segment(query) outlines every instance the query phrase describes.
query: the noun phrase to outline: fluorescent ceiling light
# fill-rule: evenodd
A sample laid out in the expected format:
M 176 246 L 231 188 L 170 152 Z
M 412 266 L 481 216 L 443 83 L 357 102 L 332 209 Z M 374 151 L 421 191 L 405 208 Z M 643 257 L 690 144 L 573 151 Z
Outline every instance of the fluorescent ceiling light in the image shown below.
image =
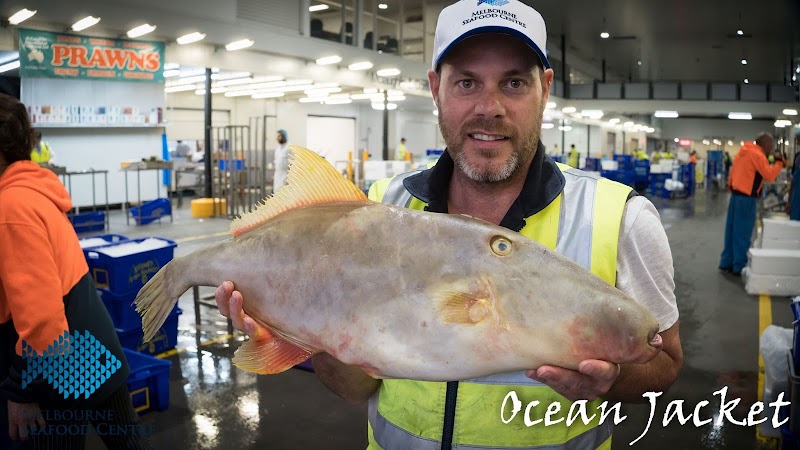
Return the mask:
M 576 108 L 574 107 L 566 107 L 562 109 L 562 112 L 565 113 L 569 114 L 570 113 L 574 113 L 576 112 Z
M 375 73 L 380 77 L 387 77 L 396 76 L 400 74 L 401 72 L 399 69 L 395 68 L 389 68 L 385 69 L 379 70 Z
M 784 115 L 794 116 L 798 115 L 798 114 L 797 110 L 793 109 L 785 109 L 782 111 Z
M 634 122 L 630 121 L 626 122 L 624 124 L 625 127 L 630 127 L 634 126 Z
M 744 34 L 743 30 L 739 29 L 738 31 L 737 29 L 737 35 L 739 36 L 743 36 Z
M 752 116 L 751 113 L 745 112 L 731 112 L 728 114 L 728 118 L 734 120 L 752 120 Z
M 679 138 L 674 138 L 674 142 L 677 143 L 679 143 Z
M 234 91 L 225 92 L 224 96 L 228 97 L 249 96 L 250 96 L 256 93 L 258 91 L 251 89 L 246 90 Z
M 600 37 L 604 39 L 608 39 L 610 36 L 611 35 L 607 32 L 602 32 L 600 35 Z
M 619 118 L 613 118 L 609 120 L 608 123 L 613 124 L 617 124 L 621 121 L 620 120 Z
M 557 106 L 558 105 L 554 102 L 548 102 L 546 105 L 546 109 L 555 109 Z
M 742 65 L 747 65 L 748 63 L 746 59 L 742 59 L 741 62 Z
M 0 73 L 6 72 L 20 67 L 20 60 L 17 60 L 12 62 L 1 65 L 0 66 Z
M 732 146 L 734 145 L 733 141 L 731 140 L 730 139 L 727 143 L 727 145 Z
M 329 9 L 329 5 L 325 4 L 316 4 L 318 5 L 313 5 L 308 8 L 310 12 L 316 12 L 323 11 Z
M 298 99 L 298 101 L 301 103 L 313 103 L 315 102 L 322 103 L 323 98 L 316 98 L 303 97 Z
M 177 63 L 167 63 L 165 64 L 164 65 L 164 70 L 172 70 L 177 69 L 181 66 Z
M 648 127 L 645 131 L 648 133 L 654 133 L 655 131 L 655 129 L 651 127 Z
M 143 24 L 132 29 L 127 32 L 127 36 L 130 38 L 136 38 L 144 35 L 150 33 L 156 29 L 156 26 L 148 24 Z
M 330 55 L 332 56 L 328 56 L 317 59 L 316 62 L 317 65 L 326 65 L 335 64 L 341 61 L 342 57 L 338 55 Z
M 195 91 L 196 96 L 197 95 L 205 95 L 206 91 L 205 89 L 199 89 Z
M 276 98 L 285 96 L 285 93 L 281 92 L 265 92 L 261 93 L 257 93 L 252 95 L 252 98 L 256 99 L 271 98 Z
M 559 126 L 559 130 L 562 131 L 571 131 L 572 129 L 572 127 L 570 126 Z
M 196 85 L 192 84 L 188 85 L 186 85 L 170 86 L 165 88 L 164 91 L 167 93 L 181 92 L 184 91 L 196 90 Z
M 380 110 L 380 111 L 384 110 L 384 104 L 375 102 L 371 104 L 371 107 L 376 110 Z M 389 110 L 393 110 L 397 108 L 397 104 L 393 103 L 387 103 L 385 109 Z
M 403 95 L 398 95 L 400 96 L 389 96 L 387 97 L 387 101 L 392 102 L 403 101 L 407 98 Z
M 322 102 L 325 104 L 331 105 L 340 104 L 347 104 L 352 103 L 352 100 L 348 98 L 327 98 Z
M 179 78 L 170 84 L 172 85 L 179 85 L 192 84 L 205 81 L 205 75 L 193 75 L 195 76 L 183 77 Z
M 96 24 L 100 21 L 100 18 L 96 18 L 92 16 L 87 16 L 72 25 L 72 30 L 77 31 L 81 31 L 90 27 Z
M 383 95 L 381 94 L 374 94 L 361 93 L 357 94 L 353 94 L 349 97 L 355 100 L 367 100 L 382 101 L 383 99 Z
M 749 79 L 747 78 L 745 78 L 744 81 L 745 84 L 749 84 Z
M 378 8 L 383 10 L 388 9 L 388 5 L 384 3 L 380 3 L 378 6 Z
M 785 127 L 793 125 L 792 124 L 792 122 L 788 120 L 778 120 L 774 123 L 775 127 L 781 128 Z
M 314 88 L 303 91 L 308 97 L 312 97 L 323 96 L 334 93 L 338 93 L 342 91 L 341 87 L 333 87 L 335 88 L 330 88 L 314 89 Z
M 180 70 L 176 69 L 172 69 L 170 70 L 166 70 L 163 72 L 163 76 L 166 78 L 177 76 L 180 74 Z
M 655 111 L 654 116 L 658 118 L 678 118 L 679 116 L 678 112 L 676 111 Z
M 254 41 L 250 39 L 243 39 L 241 40 L 235 41 L 228 44 L 225 47 L 227 51 L 234 51 L 239 50 L 250 47 L 254 44 Z
M 8 20 L 11 25 L 17 25 L 35 15 L 37 11 L 35 10 L 22 9 L 11 16 Z
M 378 89 L 373 87 L 366 87 L 368 88 L 364 88 L 363 91 L 366 94 L 373 94 L 378 93 Z
M 363 61 L 365 62 L 359 62 L 348 65 L 348 69 L 354 71 L 365 70 L 369 69 L 373 67 L 373 63 L 372 63 L 368 61 Z
M 581 112 L 581 116 L 590 118 L 594 119 L 598 119 L 602 118 L 604 114 L 602 110 L 582 110 Z
M 551 129 L 555 127 L 556 126 L 552 123 L 543 123 L 542 125 L 542 129 Z
M 199 41 L 205 38 L 206 34 L 198 32 L 194 32 L 177 38 L 176 42 L 181 45 L 183 45 Z
M 247 79 L 252 80 L 251 73 L 249 72 L 231 72 L 222 74 L 218 73 L 211 74 L 211 79 L 220 81 L 231 80 Z

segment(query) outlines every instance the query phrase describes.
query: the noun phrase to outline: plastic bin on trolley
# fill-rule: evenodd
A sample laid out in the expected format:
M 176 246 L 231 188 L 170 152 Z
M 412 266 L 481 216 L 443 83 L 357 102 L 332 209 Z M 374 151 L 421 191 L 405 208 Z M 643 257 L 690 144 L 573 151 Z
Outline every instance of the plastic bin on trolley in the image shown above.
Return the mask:
M 170 313 L 161 329 L 156 334 L 150 342 L 143 342 L 143 332 L 140 319 L 138 326 L 127 329 L 122 329 L 115 324 L 118 337 L 123 348 L 146 354 L 155 355 L 175 348 L 177 344 L 177 335 L 179 316 L 183 311 L 176 306 Z M 137 316 L 139 315 L 133 311 Z
M 82 234 L 92 232 L 102 231 L 105 230 L 106 224 L 105 212 L 101 211 L 95 211 L 93 212 L 80 213 L 68 215 L 68 217 L 73 226 L 77 234 Z

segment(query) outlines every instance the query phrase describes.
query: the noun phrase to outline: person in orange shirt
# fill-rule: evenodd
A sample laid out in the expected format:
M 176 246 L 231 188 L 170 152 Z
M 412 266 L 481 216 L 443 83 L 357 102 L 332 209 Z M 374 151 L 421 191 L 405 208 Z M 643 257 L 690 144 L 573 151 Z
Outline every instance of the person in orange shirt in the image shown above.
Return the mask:
M 697 164 L 697 160 L 696 151 L 694 150 L 692 150 L 690 154 L 690 163 L 693 164 Z
M 0 448 L 80 448 L 84 448 L 89 419 L 68 420 L 65 411 L 79 412 L 94 411 L 106 413 L 107 420 L 90 419 L 95 428 L 104 423 L 106 430 L 132 430 L 128 433 L 108 432 L 101 436 L 109 449 L 150 449 L 149 437 L 137 431 L 138 417 L 133 409 L 126 382 L 130 370 L 110 317 L 99 297 L 75 232 L 65 213 L 73 207 L 69 195 L 55 174 L 31 161 L 33 134 L 25 106 L 15 98 L 0 93 Z M 23 382 L 23 374 L 31 359 L 22 357 L 22 341 L 41 355 L 66 332 L 88 332 L 122 364 L 89 395 L 66 398 L 55 388 L 40 377 Z M 59 428 L 72 431 L 60 434 Z M 23 447 L 19 440 L 28 441 Z
M 764 181 L 772 181 L 776 179 L 785 165 L 784 159 L 780 152 L 774 153 L 775 163 L 772 167 L 766 157 L 773 153 L 774 139 L 770 133 L 760 133 L 754 143 L 748 142 L 744 144 L 736 155 L 731 169 L 728 181 L 728 187 L 731 193 L 727 214 L 726 222 L 724 248 L 720 258 L 719 270 L 739 276 L 747 263 L 747 254 L 751 241 L 751 237 L 756 220 L 757 202 Z

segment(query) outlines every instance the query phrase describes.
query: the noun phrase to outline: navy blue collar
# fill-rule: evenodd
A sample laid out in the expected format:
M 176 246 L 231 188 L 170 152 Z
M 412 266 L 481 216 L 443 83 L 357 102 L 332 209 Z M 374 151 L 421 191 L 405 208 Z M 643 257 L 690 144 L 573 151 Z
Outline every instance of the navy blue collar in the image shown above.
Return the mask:
M 523 189 L 506 214 L 499 225 L 518 232 L 525 226 L 525 219 L 538 213 L 550 204 L 563 190 L 565 183 L 565 178 L 556 164 L 545 152 L 545 148 L 540 140 L 534 157 L 528 170 Z M 405 189 L 415 197 L 428 204 L 426 211 L 445 213 L 448 211 L 447 202 L 450 181 L 454 168 L 454 162 L 446 150 L 434 167 L 408 177 L 403 182 Z

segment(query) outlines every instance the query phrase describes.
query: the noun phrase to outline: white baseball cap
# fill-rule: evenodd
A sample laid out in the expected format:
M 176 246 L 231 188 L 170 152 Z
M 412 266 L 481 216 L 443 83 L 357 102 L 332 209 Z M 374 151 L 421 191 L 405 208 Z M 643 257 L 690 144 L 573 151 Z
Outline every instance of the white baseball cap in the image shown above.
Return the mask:
M 443 9 L 439 16 L 435 36 L 432 66 L 435 70 L 447 52 L 463 40 L 474 35 L 484 33 L 502 33 L 511 35 L 520 39 L 534 50 L 545 68 L 551 68 L 545 52 L 547 35 L 544 20 L 537 11 L 518 0 L 461 0 Z

